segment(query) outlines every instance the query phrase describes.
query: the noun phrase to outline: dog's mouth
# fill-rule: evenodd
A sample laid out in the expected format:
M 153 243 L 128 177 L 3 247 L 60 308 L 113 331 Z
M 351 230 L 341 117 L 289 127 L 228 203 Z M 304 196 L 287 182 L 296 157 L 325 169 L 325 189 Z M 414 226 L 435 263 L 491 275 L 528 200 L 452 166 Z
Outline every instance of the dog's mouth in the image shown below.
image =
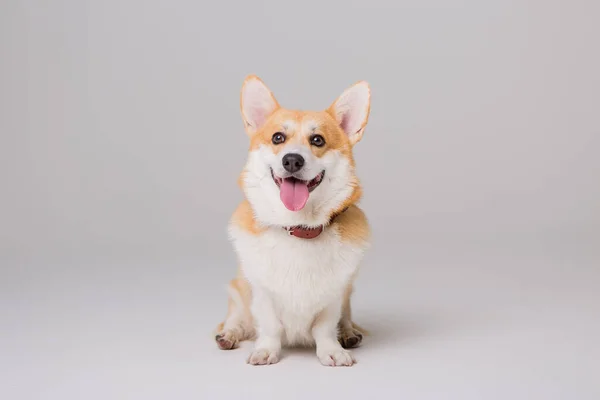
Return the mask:
M 302 180 L 292 176 L 285 178 L 277 177 L 271 168 L 271 174 L 273 179 L 277 186 L 281 188 L 282 183 L 285 181 L 289 181 L 292 183 L 297 184 L 295 183 L 306 185 L 309 192 L 313 191 L 317 186 L 319 186 L 323 179 L 325 172 L 324 170 L 314 178 L 310 181 Z
M 283 178 L 276 176 L 271 168 L 271 174 L 274 181 L 280 190 L 280 198 L 286 208 L 292 211 L 299 211 L 305 206 L 309 196 L 309 193 L 319 186 L 323 180 L 325 174 L 324 170 L 311 180 L 310 181 L 302 180 L 292 176 L 290 177 Z

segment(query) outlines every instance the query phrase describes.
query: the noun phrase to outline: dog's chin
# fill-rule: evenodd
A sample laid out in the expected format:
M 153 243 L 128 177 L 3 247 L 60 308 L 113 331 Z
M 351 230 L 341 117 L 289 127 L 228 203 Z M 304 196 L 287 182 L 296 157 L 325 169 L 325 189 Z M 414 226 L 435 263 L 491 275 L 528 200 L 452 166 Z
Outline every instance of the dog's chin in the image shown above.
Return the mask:
M 316 176 L 309 180 L 304 180 L 292 175 L 285 177 L 277 176 L 271 168 L 271 175 L 274 182 L 280 191 L 280 199 L 286 208 L 291 211 L 299 211 L 303 209 L 307 202 L 311 193 L 321 184 L 325 175 L 325 169 Z

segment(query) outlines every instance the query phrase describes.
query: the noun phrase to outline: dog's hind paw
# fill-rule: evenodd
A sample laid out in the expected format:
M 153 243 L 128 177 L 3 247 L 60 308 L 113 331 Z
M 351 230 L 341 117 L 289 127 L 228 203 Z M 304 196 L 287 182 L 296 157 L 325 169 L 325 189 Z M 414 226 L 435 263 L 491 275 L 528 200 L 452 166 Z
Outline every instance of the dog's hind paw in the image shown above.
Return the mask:
M 363 337 L 362 333 L 355 329 L 351 328 L 352 329 L 341 330 L 338 336 L 338 340 L 342 347 L 347 349 L 350 348 L 358 347 L 362 341 Z
M 238 340 L 233 332 L 229 331 L 223 331 L 215 336 L 215 340 L 218 346 L 222 350 L 228 350 L 236 348 L 238 345 Z

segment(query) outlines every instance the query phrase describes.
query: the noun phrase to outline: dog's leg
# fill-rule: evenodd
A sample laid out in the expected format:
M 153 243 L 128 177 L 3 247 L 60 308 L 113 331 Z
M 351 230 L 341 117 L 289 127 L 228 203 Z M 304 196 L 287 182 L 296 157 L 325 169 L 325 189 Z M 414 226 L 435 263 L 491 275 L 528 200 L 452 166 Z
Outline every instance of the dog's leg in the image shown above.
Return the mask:
M 349 284 L 344 292 L 341 317 L 338 326 L 338 340 L 343 348 L 351 348 L 359 346 L 363 338 L 363 333 L 359 330 L 357 325 L 352 322 L 351 315 L 351 297 L 353 289 L 352 284 Z
M 281 336 L 283 332 L 283 328 L 276 314 L 273 302 L 269 294 L 260 289 L 254 291 L 252 306 L 252 313 L 257 323 L 258 335 L 253 352 L 248 356 L 247 363 L 254 365 L 264 365 L 278 363 L 281 351 Z
M 249 283 L 242 277 L 238 277 L 231 281 L 228 288 L 229 293 L 227 317 L 218 327 L 215 339 L 220 349 L 225 350 L 233 349 L 238 347 L 240 341 L 252 339 L 255 335 L 250 307 L 251 299 L 252 295 Z
M 350 352 L 342 347 L 337 338 L 338 325 L 341 315 L 342 301 L 337 301 L 327 307 L 318 315 L 313 324 L 312 330 L 312 334 L 316 344 L 316 350 L 317 356 L 322 364 L 328 366 L 350 366 L 354 364 L 355 360 Z

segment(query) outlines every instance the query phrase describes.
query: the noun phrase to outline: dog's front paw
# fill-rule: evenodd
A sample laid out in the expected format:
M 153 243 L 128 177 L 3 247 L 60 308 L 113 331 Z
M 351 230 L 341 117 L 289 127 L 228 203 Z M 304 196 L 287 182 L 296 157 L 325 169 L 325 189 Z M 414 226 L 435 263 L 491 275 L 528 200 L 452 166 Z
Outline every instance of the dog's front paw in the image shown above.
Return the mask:
M 317 351 L 317 355 L 321 363 L 326 366 L 352 366 L 356 361 L 350 352 L 346 350 L 341 347 L 326 349 Z
M 254 365 L 265 365 L 274 364 L 279 361 L 279 351 L 271 350 L 264 348 L 260 349 L 256 349 L 252 352 L 248 358 L 247 363 Z

